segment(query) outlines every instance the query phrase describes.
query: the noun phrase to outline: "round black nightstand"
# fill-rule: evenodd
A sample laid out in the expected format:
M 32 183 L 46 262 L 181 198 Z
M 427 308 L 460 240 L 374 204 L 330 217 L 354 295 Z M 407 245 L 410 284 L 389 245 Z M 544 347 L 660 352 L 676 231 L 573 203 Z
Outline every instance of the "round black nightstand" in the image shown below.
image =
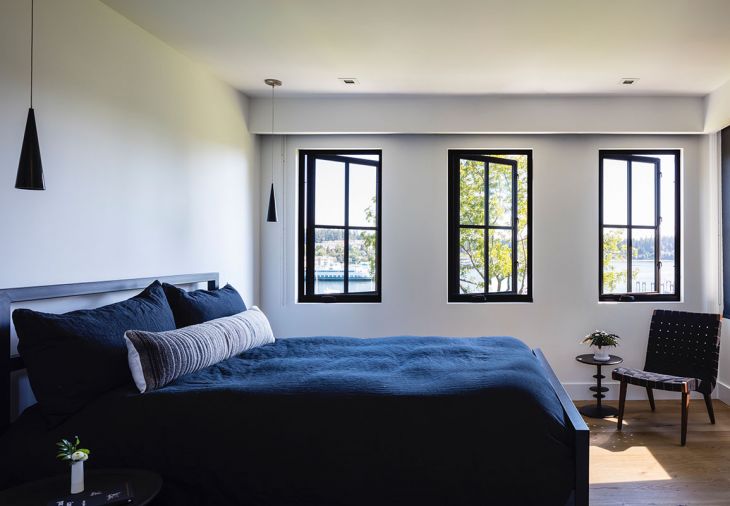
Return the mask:
M 597 368 L 597 374 L 593 376 L 597 381 L 596 386 L 589 387 L 591 391 L 596 392 L 593 396 L 597 399 L 597 403 L 593 405 L 588 405 L 584 406 L 579 409 L 580 413 L 589 417 L 596 418 L 604 418 L 610 416 L 614 416 L 618 414 L 618 410 L 611 406 L 606 406 L 602 405 L 602 399 L 606 396 L 602 394 L 610 389 L 601 385 L 601 380 L 606 377 L 601 374 L 601 367 L 605 365 L 616 365 L 624 362 L 621 357 L 613 355 L 609 355 L 609 360 L 603 361 L 594 360 L 593 354 L 583 354 L 575 357 L 577 361 L 589 365 L 595 365 Z
M 140 506 L 149 504 L 160 492 L 162 485 L 162 480 L 160 476 L 153 472 L 135 469 L 107 469 L 101 470 L 87 469 L 85 473 L 85 491 L 96 489 L 103 490 L 112 488 L 126 482 L 130 484 L 134 497 L 133 506 Z M 50 478 L 28 483 L 9 489 L 0 492 L 0 504 L 6 506 L 47 505 L 50 501 L 70 497 L 70 469 L 68 473 Z

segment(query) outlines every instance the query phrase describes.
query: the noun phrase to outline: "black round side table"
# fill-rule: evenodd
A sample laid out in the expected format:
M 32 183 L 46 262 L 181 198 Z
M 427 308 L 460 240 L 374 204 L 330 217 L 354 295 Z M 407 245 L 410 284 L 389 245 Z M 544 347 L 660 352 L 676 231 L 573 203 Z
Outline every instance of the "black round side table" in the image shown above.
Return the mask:
M 593 396 L 597 399 L 596 404 L 583 406 L 578 410 L 584 415 L 594 418 L 604 418 L 610 416 L 617 416 L 618 410 L 611 406 L 606 406 L 602 404 L 602 399 L 605 398 L 604 392 L 606 392 L 610 389 L 601 385 L 601 380 L 605 378 L 601 373 L 601 367 L 605 365 L 616 365 L 624 362 L 621 357 L 613 355 L 609 355 L 609 360 L 603 361 L 594 360 L 593 354 L 584 354 L 576 356 L 576 361 L 590 365 L 595 365 L 597 368 L 597 374 L 593 376 L 596 380 L 596 386 L 589 387 L 591 391 L 596 392 Z
M 162 485 L 162 478 L 155 472 L 136 469 L 104 469 L 100 470 L 88 469 L 85 473 L 85 492 L 93 490 L 108 490 L 126 482 L 130 484 L 134 498 L 131 506 L 140 506 L 149 504 L 160 492 Z M 70 471 L 62 475 L 27 483 L 10 489 L 0 491 L 0 504 L 6 506 L 47 505 L 50 501 L 70 497 Z

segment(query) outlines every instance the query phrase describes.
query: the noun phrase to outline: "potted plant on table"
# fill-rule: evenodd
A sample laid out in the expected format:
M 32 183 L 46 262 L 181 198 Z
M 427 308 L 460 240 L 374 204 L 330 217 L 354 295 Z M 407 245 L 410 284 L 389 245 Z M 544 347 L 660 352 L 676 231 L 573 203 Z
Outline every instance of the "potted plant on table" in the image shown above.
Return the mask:
M 72 442 L 64 438 L 56 444 L 58 448 L 57 458 L 63 461 L 67 461 L 71 467 L 71 494 L 76 494 L 84 491 L 84 473 L 83 464 L 88 458 L 90 451 L 85 448 L 80 448 L 80 441 L 78 436 L 75 436 Z
M 600 330 L 596 330 L 583 338 L 582 343 L 590 345 L 594 350 L 593 358 L 597 361 L 606 361 L 610 360 L 610 357 L 608 349 L 619 345 L 618 341 L 620 338 L 618 335 Z

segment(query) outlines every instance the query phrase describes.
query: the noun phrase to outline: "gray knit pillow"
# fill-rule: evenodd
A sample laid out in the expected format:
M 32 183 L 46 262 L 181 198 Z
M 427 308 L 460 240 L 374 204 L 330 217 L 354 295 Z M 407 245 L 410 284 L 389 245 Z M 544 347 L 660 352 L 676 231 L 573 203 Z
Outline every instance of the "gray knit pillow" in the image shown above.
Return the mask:
M 136 385 L 142 393 L 160 388 L 184 375 L 204 368 L 261 345 L 275 342 L 273 333 L 266 316 L 255 306 L 239 314 L 169 331 L 154 332 L 131 330 L 126 331 L 124 336 L 127 347 L 129 366 Z

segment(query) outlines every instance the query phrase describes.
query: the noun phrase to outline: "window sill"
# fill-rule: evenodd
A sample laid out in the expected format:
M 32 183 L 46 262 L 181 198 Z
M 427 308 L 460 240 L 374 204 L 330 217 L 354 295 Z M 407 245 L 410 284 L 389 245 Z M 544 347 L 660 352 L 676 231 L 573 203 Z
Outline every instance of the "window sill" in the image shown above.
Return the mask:
M 502 301 L 447 301 L 447 305 L 470 305 L 474 306 L 489 305 L 526 305 L 533 304 L 534 300 L 527 300 L 523 301 L 515 300 L 506 300 Z
M 383 303 L 379 301 L 377 302 L 348 301 L 327 302 L 317 301 L 296 301 L 295 304 L 300 305 L 377 305 Z
M 608 299 L 599 299 L 598 304 L 640 304 L 682 304 L 685 302 L 680 298 L 673 298 L 671 299 L 643 299 L 639 300 L 627 301 Z
M 297 304 L 346 304 L 378 304 L 382 303 L 382 299 L 379 297 L 346 298 L 348 299 L 339 298 L 328 299 L 316 298 L 309 298 L 301 299 L 296 301 Z
M 447 303 L 452 304 L 528 304 L 533 303 L 533 297 L 530 295 L 514 295 L 508 296 L 488 297 L 484 299 L 465 297 L 447 297 Z

